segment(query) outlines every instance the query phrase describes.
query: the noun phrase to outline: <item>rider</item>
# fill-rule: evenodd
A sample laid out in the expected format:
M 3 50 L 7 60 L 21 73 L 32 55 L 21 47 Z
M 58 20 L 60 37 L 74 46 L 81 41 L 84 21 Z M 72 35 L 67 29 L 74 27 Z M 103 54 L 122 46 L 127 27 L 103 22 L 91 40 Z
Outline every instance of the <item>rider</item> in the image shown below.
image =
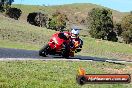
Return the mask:
M 79 37 L 79 29 L 77 28 L 72 28 L 71 33 L 71 41 L 75 48 L 75 43 L 78 42 L 80 43 L 76 46 L 79 48 L 82 48 L 83 42 Z M 77 52 L 80 52 L 81 50 L 82 49 L 78 49 Z
M 58 34 L 60 38 L 62 38 L 68 41 L 69 42 L 71 42 L 67 44 L 70 45 L 71 48 L 76 48 L 74 47 L 78 48 L 77 51 L 78 52 L 80 52 L 83 44 L 83 42 L 79 37 L 79 30 L 81 29 L 77 28 L 72 28 L 71 32 L 61 32 Z M 78 42 L 79 42 L 79 43 L 78 44 Z

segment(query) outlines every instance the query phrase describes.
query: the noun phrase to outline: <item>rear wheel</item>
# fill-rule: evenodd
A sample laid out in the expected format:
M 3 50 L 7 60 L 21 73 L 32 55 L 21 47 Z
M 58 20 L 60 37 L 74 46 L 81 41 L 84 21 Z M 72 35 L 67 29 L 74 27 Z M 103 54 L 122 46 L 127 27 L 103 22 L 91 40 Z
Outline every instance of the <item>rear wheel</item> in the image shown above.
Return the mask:
M 65 58 L 69 58 L 69 52 L 64 51 L 62 54 L 63 57 Z
M 46 57 L 47 53 L 48 55 L 49 48 L 50 48 L 48 44 L 46 45 L 41 49 L 39 51 L 39 55 L 45 57 Z

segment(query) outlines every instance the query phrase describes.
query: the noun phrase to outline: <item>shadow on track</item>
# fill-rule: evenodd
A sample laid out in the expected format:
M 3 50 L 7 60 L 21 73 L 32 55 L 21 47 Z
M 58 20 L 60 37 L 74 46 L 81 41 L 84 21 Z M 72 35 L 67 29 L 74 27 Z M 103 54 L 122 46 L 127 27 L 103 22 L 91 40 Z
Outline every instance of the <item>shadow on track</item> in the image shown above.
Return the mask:
M 1 48 L 0 49 L 0 58 L 43 58 L 38 55 L 38 51 L 27 50 L 17 49 Z
M 106 62 L 114 64 L 122 65 L 126 65 L 123 63 L 132 63 L 132 61 L 127 61 L 114 59 L 102 58 L 97 57 L 85 56 L 77 55 L 74 57 L 67 58 L 68 61 L 91 61 L 102 62 Z M 53 58 L 55 59 L 56 57 L 56 61 L 58 58 L 63 58 L 61 57 L 54 56 Z

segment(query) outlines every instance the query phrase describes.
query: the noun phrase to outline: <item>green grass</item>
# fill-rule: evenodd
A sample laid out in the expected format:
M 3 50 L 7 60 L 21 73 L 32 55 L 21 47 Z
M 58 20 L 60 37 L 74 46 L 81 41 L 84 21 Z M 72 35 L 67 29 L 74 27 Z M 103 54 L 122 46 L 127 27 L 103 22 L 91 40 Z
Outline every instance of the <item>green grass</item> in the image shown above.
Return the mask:
M 126 58 L 128 61 L 128 57 L 131 61 L 132 59 L 132 45 L 124 44 L 125 43 L 112 42 L 103 40 L 99 40 L 88 37 L 82 37 L 83 41 L 84 39 L 84 44 L 83 51 L 79 54 L 83 55 L 87 55 L 101 57 L 112 58 L 116 58 L 121 59 L 121 58 L 125 60 Z
M 0 40 L 9 40 L 13 42 L 29 43 L 38 45 L 42 45 L 48 42 L 49 38 L 49 36 L 50 36 L 56 31 L 49 30 L 45 28 L 42 28 L 30 25 L 28 23 L 20 21 L 12 20 L 14 19 L 5 18 L 4 16 L 0 16 Z
M 3 48 L 10 48 L 19 49 L 32 50 L 37 50 L 41 48 L 43 46 L 40 46 L 28 43 L 24 43 L 16 42 L 12 42 L 8 40 L 0 40 L 0 47 Z
M 120 69 L 125 69 L 124 73 L 127 73 L 132 74 L 132 71 L 127 69 L 127 66 L 131 67 L 132 69 L 132 65 L 131 64 L 127 65 L 126 63 L 125 67 L 124 65 L 119 65 L 110 63 L 94 62 L 81 62 L 63 61 L 1 61 L 0 64 L 0 88 L 131 88 L 132 86 L 131 82 L 130 84 L 87 84 L 83 86 L 78 85 L 76 82 L 76 77 L 78 69 L 80 66 L 84 68 L 88 74 L 99 74 L 116 73 L 114 70 L 110 72 L 105 69 L 108 69 L 110 67 L 113 69 L 122 70 Z

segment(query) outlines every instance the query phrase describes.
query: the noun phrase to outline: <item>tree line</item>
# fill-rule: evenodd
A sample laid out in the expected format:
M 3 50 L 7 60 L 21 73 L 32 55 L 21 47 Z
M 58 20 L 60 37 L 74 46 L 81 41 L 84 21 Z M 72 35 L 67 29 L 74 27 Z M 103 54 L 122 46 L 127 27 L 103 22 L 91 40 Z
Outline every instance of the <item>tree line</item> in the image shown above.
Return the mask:
M 68 20 L 67 16 L 65 14 L 61 13 L 58 11 L 57 11 L 54 13 L 50 16 L 49 16 L 46 14 L 39 12 L 33 12 L 28 14 L 27 18 L 27 22 L 28 22 L 33 25 L 41 27 L 46 27 L 48 29 L 56 30 L 57 31 L 61 31 L 65 28 L 66 28 L 67 25 L 66 24 Z

